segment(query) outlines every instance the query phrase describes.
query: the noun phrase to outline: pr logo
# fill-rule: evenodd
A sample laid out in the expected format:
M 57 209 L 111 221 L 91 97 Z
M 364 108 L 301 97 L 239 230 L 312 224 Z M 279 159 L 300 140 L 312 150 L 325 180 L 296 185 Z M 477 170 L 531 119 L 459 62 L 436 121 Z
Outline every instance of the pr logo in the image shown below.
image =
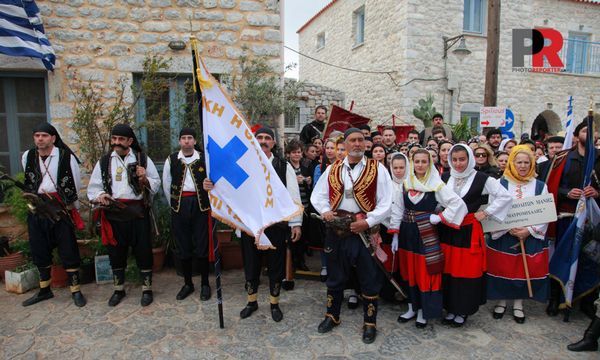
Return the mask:
M 563 38 L 561 33 L 555 29 L 547 28 L 539 28 L 535 29 L 513 29 L 512 55 L 513 71 L 550 72 L 559 72 L 564 70 L 565 66 L 559 54 L 563 46 Z M 532 68 L 525 67 L 525 56 L 532 56 L 531 61 Z M 547 64 L 543 63 L 545 58 Z

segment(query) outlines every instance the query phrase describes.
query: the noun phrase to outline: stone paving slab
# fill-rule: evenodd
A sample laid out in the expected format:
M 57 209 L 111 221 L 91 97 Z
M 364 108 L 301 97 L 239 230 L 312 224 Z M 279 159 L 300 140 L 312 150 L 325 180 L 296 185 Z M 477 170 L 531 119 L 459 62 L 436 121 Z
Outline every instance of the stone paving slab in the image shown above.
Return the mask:
M 297 279 L 294 291 L 282 291 L 281 302 L 285 320 L 277 324 L 270 319 L 266 277 L 259 291 L 259 310 L 248 319 L 240 320 L 239 311 L 246 303 L 242 270 L 227 271 L 223 277 L 225 329 L 219 329 L 215 293 L 209 302 L 200 302 L 198 291 L 183 301 L 174 300 L 183 281 L 170 268 L 154 276 L 154 303 L 145 309 L 139 306 L 141 287 L 126 284 L 127 298 L 116 308 L 108 307 L 107 302 L 112 292 L 112 285 L 83 284 L 82 289 L 88 300 L 88 305 L 81 309 L 74 306 L 67 289 L 55 289 L 55 298 L 25 309 L 20 303 L 34 293 L 15 295 L 0 290 L 0 359 L 270 359 L 446 359 L 600 359 L 600 352 L 579 354 L 566 351 L 566 345 L 580 338 L 589 322 L 580 312 L 574 312 L 570 323 L 564 323 L 561 318 L 550 318 L 545 315 L 543 304 L 525 302 L 527 321 L 521 326 L 512 320 L 510 309 L 502 320 L 493 320 L 489 303 L 469 319 L 465 328 L 455 329 L 441 325 L 438 320 L 423 330 L 415 328 L 414 323 L 400 324 L 395 320 L 406 305 L 384 303 L 380 308 L 377 340 L 369 346 L 361 342 L 362 307 L 353 311 L 343 307 L 341 325 L 328 334 L 318 334 L 316 329 L 323 316 L 326 291 L 322 282 Z

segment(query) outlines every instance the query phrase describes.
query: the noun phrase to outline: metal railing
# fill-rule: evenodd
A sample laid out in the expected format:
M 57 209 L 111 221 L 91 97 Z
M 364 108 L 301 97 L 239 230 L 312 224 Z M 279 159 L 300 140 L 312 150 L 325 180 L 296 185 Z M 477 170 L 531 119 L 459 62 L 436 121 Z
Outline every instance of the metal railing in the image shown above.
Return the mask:
M 600 75 L 600 42 L 593 42 L 575 39 L 565 39 L 563 43 L 563 47 L 560 53 L 561 60 L 565 66 L 565 72 L 569 73 L 580 74 Z

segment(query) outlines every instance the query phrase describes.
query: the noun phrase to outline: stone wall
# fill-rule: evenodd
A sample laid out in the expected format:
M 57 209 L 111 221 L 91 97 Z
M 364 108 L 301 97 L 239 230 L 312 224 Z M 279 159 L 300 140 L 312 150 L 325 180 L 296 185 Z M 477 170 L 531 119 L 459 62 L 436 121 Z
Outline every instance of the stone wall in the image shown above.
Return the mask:
M 322 105 L 328 107 L 332 105 L 344 106 L 344 93 L 340 91 L 321 85 L 309 83 L 302 83 L 297 95 L 298 99 L 299 119 L 295 129 L 290 128 L 286 128 L 286 134 L 290 134 L 292 137 L 299 134 L 304 125 L 314 120 L 314 116 L 317 106 Z M 286 83 L 288 81 L 297 81 L 294 79 L 286 79 Z
M 283 75 L 279 5 L 277 0 L 252 1 L 248 0 L 37 0 L 48 37 L 56 52 L 57 60 L 55 71 L 48 73 L 48 91 L 50 117 L 71 144 L 76 140 L 67 126 L 73 115 L 73 95 L 70 90 L 75 70 L 80 79 L 92 81 L 95 87 L 104 89 L 104 101 L 111 101 L 115 94 L 115 82 L 123 75 L 127 80 L 127 86 L 131 85 L 132 73 L 142 72 L 142 64 L 146 54 L 153 53 L 172 59 L 170 68 L 166 72 L 191 74 L 192 63 L 189 45 L 182 51 L 171 50 L 168 46 L 169 42 L 176 40 L 188 41 L 192 32 L 199 40 L 199 49 L 210 71 L 219 74 L 239 74 L 239 59 L 242 55 L 266 57 L 276 73 Z M 44 71 L 39 62 L 24 58 L 11 58 L 3 56 L 0 60 L 0 71 Z
M 356 100 L 356 111 L 374 119 L 387 120 L 391 113 L 395 113 L 401 121 L 421 127 L 421 122 L 412 116 L 412 110 L 429 92 L 435 96 L 435 106 L 448 119 L 457 120 L 462 110 L 478 110 L 483 103 L 485 74 L 486 36 L 465 33 L 467 46 L 471 54 L 461 59 L 450 50 L 447 62 L 448 83 L 445 79 L 442 36 L 452 37 L 463 33 L 463 0 L 409 0 L 400 2 L 360 0 L 337 1 L 299 34 L 301 52 L 327 62 L 363 70 L 395 70 L 393 76 L 398 86 L 392 83 L 387 76 L 353 73 L 320 64 L 305 58 L 300 57 L 300 80 L 319 83 L 341 90 L 346 94 L 346 101 Z M 600 15 L 600 6 L 570 1 L 548 0 L 515 0 L 502 3 L 498 90 L 498 105 L 511 107 L 516 116 L 516 121 L 523 120 L 523 132 L 528 132 L 536 116 L 551 107 L 560 119 L 565 117 L 568 95 L 574 96 L 574 114 L 577 121 L 586 115 L 591 95 L 600 104 L 600 77 L 566 74 L 520 73 L 512 72 L 512 28 L 551 27 L 557 29 L 567 38 L 569 31 L 592 33 L 592 41 L 600 40 L 600 26 L 596 20 Z M 352 33 L 352 12 L 362 4 L 366 7 L 365 44 L 353 50 L 350 37 Z M 326 46 L 316 50 L 316 35 L 323 31 L 326 35 Z M 520 134 L 521 124 L 517 122 L 514 129 Z

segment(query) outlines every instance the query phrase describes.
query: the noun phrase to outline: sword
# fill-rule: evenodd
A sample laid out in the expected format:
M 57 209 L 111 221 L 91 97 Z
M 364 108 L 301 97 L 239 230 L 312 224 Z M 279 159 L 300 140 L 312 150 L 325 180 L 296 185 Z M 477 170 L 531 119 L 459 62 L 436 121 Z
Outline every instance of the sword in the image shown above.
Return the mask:
M 357 233 L 361 240 L 369 252 L 374 261 L 389 281 L 403 297 L 407 298 L 407 296 L 398 283 L 388 271 L 385 267 L 377 257 L 375 253 L 375 250 L 368 239 L 364 232 Z M 325 222 L 325 220 L 319 215 L 311 212 L 311 217 L 318 219 Z

